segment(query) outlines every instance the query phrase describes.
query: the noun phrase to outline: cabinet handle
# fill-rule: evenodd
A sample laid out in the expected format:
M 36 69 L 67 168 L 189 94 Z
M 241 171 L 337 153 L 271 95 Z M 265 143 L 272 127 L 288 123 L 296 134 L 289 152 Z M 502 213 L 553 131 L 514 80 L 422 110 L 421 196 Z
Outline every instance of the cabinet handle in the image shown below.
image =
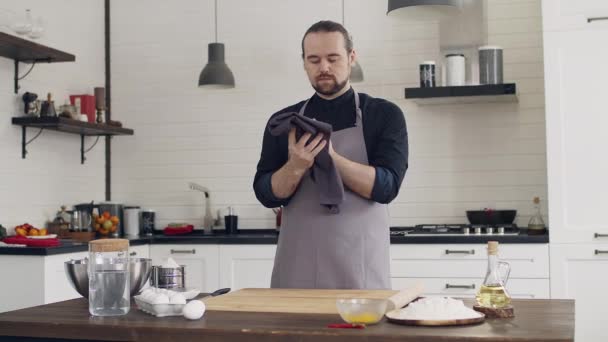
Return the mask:
M 599 21 L 608 20 L 608 17 L 589 17 L 591 18 L 587 18 L 587 22 L 590 23 L 592 23 L 594 21 Z
M 594 252 L 595 255 L 606 254 L 608 254 L 608 250 L 600 250 L 596 249 Z
M 137 254 L 138 253 L 134 251 L 128 254 L 131 256 L 136 256 Z
M 608 237 L 608 234 L 594 233 L 594 238 L 604 238 Z
M 445 252 L 446 255 L 453 254 L 464 254 L 473 255 L 475 254 L 475 250 L 450 250 L 446 249 Z
M 189 250 L 179 250 L 171 249 L 170 252 L 172 254 L 194 254 L 196 253 L 195 249 Z
M 446 290 L 447 289 L 475 289 L 475 284 L 467 285 L 454 285 L 447 283 L 445 285 Z

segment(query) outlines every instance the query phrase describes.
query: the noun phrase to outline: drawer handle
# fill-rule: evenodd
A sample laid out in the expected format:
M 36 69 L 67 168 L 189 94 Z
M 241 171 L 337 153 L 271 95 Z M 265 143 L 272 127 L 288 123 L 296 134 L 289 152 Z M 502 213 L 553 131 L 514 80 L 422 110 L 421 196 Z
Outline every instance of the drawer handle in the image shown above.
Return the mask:
M 170 252 L 172 254 L 194 254 L 196 253 L 195 249 L 189 250 L 179 250 L 171 249 Z
M 475 284 L 467 285 L 454 285 L 447 283 L 445 285 L 446 290 L 447 289 L 475 289 Z
M 599 21 L 608 20 L 608 17 L 589 17 L 591 18 L 587 18 L 587 22 L 590 23 L 592 23 L 594 21 Z
M 600 250 L 596 249 L 594 252 L 595 255 L 606 254 L 608 254 L 608 250 Z
M 594 238 L 604 238 L 608 237 L 608 234 L 594 233 Z
M 134 252 L 129 253 L 130 256 L 136 256 L 137 254 L 138 253 L 134 251 Z
M 446 249 L 445 252 L 446 255 L 453 254 L 464 254 L 473 255 L 475 254 L 475 250 L 452 250 Z

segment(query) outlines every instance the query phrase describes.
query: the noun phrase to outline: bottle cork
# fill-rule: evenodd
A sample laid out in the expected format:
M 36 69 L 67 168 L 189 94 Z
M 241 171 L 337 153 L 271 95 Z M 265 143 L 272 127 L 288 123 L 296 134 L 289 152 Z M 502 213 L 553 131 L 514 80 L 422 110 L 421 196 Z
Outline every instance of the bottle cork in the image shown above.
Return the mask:
M 94 240 L 89 242 L 89 251 L 94 252 L 115 252 L 124 251 L 128 250 L 129 246 L 129 240 L 125 239 L 100 239 Z
M 498 251 L 498 241 L 488 241 L 487 247 L 488 253 L 488 255 L 497 255 Z

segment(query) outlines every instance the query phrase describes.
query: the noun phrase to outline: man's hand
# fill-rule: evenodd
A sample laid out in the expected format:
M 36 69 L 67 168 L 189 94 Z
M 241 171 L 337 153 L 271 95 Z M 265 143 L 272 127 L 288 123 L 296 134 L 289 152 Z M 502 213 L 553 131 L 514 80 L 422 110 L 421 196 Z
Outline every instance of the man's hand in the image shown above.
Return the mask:
M 287 198 L 293 194 L 305 173 L 314 163 L 314 159 L 327 143 L 322 134 L 318 134 L 309 142 L 312 134 L 306 133 L 296 142 L 296 131 L 294 127 L 289 132 L 288 143 L 288 161 L 278 170 L 271 176 L 271 183 L 273 194 L 278 198 Z
M 326 145 L 327 141 L 321 133 L 318 134 L 309 142 L 312 135 L 310 133 L 306 133 L 296 142 L 296 129 L 292 128 L 289 133 L 288 142 L 288 165 L 291 170 L 298 174 L 304 174 L 314 163 L 315 158 Z
M 336 152 L 330 142 L 329 144 L 328 153 L 333 160 L 345 186 L 362 197 L 370 200 L 374 184 L 376 171 L 374 167 L 354 162 L 342 156 Z

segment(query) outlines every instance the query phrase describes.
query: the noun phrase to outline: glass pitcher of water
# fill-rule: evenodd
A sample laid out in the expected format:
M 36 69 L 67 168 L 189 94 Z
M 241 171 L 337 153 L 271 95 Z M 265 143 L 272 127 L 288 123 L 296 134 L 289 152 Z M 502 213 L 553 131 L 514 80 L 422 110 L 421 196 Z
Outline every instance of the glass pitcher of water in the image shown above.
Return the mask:
M 128 248 L 129 250 L 129 241 L 125 239 L 100 239 L 89 242 L 89 311 L 91 315 L 98 316 L 113 316 L 124 315 L 128 313 L 130 309 L 129 259 Z

